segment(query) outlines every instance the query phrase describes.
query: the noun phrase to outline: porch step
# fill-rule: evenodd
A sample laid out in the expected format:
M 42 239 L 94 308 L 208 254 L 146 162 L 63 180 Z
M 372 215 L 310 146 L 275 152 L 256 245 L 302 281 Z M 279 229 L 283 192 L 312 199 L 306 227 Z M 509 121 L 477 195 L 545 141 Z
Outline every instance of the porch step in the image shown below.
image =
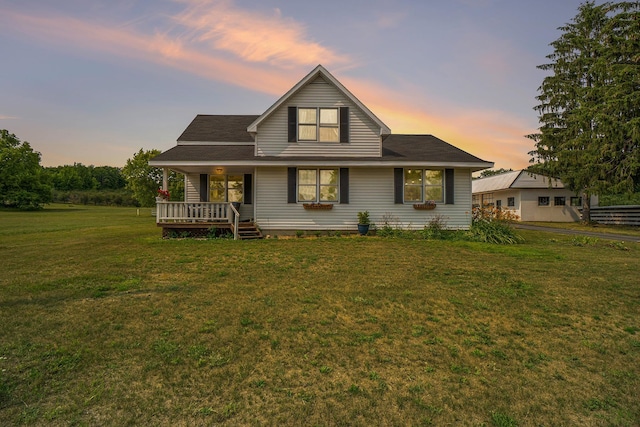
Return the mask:
M 242 222 L 238 224 L 238 239 L 259 239 L 263 238 L 262 234 L 258 228 L 254 223 L 250 222 Z

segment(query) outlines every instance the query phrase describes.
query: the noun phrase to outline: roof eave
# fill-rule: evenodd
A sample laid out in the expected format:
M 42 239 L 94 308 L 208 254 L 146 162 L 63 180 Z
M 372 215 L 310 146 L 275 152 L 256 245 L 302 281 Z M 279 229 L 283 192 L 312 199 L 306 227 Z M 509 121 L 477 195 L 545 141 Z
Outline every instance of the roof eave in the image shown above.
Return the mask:
M 332 159 L 324 159 L 320 158 L 311 160 L 287 159 L 284 158 L 275 160 L 269 159 L 238 160 L 204 161 L 149 161 L 149 166 L 160 167 L 180 167 L 225 166 L 235 166 L 256 167 L 260 166 L 273 167 L 308 166 L 328 166 L 332 165 L 339 166 L 362 167 L 404 167 L 408 166 L 415 167 L 456 168 L 460 168 L 469 169 L 474 172 L 494 167 L 492 162 L 447 162 L 396 160 L 385 160 L 377 159 L 373 160 L 351 159 L 338 160 Z

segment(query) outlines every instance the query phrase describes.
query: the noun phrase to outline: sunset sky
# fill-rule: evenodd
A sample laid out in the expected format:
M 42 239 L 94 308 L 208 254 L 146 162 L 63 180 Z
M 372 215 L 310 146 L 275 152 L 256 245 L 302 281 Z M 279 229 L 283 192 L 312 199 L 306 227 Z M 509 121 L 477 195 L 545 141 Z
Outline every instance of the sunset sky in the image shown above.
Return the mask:
M 538 127 L 535 96 L 545 74 L 537 68 L 551 51 L 549 44 L 561 35 L 557 28 L 572 20 L 581 0 L 329 0 L 319 1 L 219 0 L 0 0 L 0 129 L 8 129 L 41 153 L 43 166 L 73 164 L 121 166 L 141 148 L 168 150 L 196 114 L 260 114 L 317 65 L 322 64 L 396 133 L 429 133 L 495 164 L 495 168 L 526 168 L 533 142 L 523 137 Z

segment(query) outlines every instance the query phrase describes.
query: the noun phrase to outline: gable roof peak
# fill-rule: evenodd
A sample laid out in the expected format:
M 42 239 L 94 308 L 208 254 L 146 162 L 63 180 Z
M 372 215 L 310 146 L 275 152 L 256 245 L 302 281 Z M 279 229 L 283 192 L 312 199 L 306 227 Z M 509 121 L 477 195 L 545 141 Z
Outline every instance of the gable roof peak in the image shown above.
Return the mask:
M 251 133 L 256 133 L 258 125 L 264 121 L 268 117 L 276 110 L 280 107 L 291 97 L 307 85 L 313 82 L 316 78 L 321 77 L 328 83 L 335 87 L 350 100 L 375 123 L 380 127 L 380 135 L 386 135 L 391 133 L 389 127 L 385 124 L 345 87 L 322 65 L 318 64 L 314 69 L 288 91 L 270 107 L 252 123 L 248 126 L 247 131 Z

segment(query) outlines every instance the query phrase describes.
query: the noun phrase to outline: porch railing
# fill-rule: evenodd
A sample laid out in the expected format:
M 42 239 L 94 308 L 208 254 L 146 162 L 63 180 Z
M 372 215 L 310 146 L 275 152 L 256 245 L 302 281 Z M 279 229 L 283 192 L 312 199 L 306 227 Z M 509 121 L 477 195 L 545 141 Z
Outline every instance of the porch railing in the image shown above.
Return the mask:
M 233 228 L 234 240 L 238 240 L 238 227 L 239 219 L 240 215 L 239 212 L 233 204 L 229 204 L 229 210 L 228 215 L 229 213 L 230 220 L 233 224 Z
M 238 240 L 238 224 L 240 215 L 236 207 L 229 203 L 218 203 L 200 202 L 196 203 L 186 202 L 180 202 L 158 201 L 156 204 L 156 220 L 158 224 L 165 223 L 189 223 L 206 222 L 213 223 L 218 222 L 233 224 L 234 239 Z
M 229 218 L 229 203 L 209 203 L 201 202 L 197 203 L 177 202 L 159 201 L 156 205 L 156 219 L 158 223 L 171 222 L 227 222 Z

